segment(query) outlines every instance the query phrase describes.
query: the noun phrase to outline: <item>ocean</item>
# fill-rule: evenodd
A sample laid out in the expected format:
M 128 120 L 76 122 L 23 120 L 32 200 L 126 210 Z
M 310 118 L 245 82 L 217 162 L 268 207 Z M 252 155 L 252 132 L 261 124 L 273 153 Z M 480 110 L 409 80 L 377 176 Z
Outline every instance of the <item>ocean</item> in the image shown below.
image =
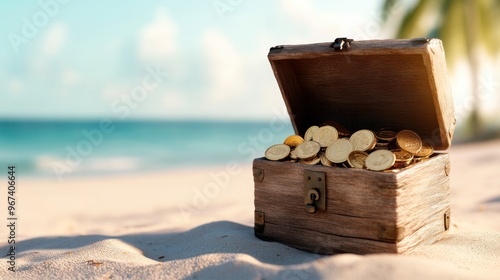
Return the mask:
M 240 163 L 251 163 L 253 158 L 263 156 L 265 149 L 272 144 L 281 143 L 289 135 L 293 134 L 293 129 L 289 121 L 275 119 L 270 121 L 254 122 L 171 121 L 136 121 L 118 122 L 109 120 L 89 121 L 0 121 L 0 168 L 15 164 L 18 175 L 61 178 L 71 176 L 103 175 L 136 172 L 142 172 L 191 167 L 199 167 L 226 164 L 233 161 Z

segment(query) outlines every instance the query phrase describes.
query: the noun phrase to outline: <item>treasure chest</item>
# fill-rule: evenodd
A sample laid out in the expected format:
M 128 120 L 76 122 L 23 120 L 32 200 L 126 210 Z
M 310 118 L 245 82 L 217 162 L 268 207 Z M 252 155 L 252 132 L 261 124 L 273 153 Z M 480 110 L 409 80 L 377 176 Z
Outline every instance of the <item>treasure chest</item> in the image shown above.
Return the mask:
M 364 129 L 374 131 L 389 127 L 395 131 L 410 130 L 418 134 L 423 142 L 431 144 L 435 152 L 426 160 L 389 172 L 368 170 L 364 168 L 344 168 L 338 165 L 332 166 L 314 165 L 288 161 L 273 161 L 263 157 L 253 160 L 253 175 L 255 190 L 255 235 L 260 239 L 279 242 L 303 250 L 321 254 L 348 253 L 366 254 L 371 253 L 405 253 L 420 245 L 430 244 L 442 238 L 450 228 L 450 157 L 444 151 L 450 146 L 456 122 L 443 47 L 439 39 L 372 40 L 358 41 L 338 37 L 334 42 L 298 45 L 282 45 L 270 48 L 268 57 L 296 134 L 303 136 L 309 127 L 331 121 L 337 122 L 351 132 Z

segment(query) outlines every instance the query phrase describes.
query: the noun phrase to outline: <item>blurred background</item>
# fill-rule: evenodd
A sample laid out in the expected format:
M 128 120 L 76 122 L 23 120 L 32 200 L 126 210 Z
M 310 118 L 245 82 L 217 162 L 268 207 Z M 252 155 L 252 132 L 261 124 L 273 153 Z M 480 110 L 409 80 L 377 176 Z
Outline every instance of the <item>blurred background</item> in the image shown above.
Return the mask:
M 500 64 L 499 53 L 500 23 L 500 0 L 367 1 L 255 1 L 233 0 L 183 1 L 96 1 L 42 0 L 38 1 L 1 1 L 0 6 L 0 32 L 3 42 L 0 47 L 0 166 L 14 165 L 26 176 L 47 176 L 62 180 L 66 177 L 134 172 L 222 164 L 232 161 L 247 163 L 260 156 L 269 145 L 280 142 L 293 131 L 278 87 L 266 56 L 270 47 L 275 45 L 323 42 L 344 36 L 358 40 L 389 38 L 436 37 L 444 41 L 458 124 L 454 142 L 458 143 L 496 138 L 500 135 Z

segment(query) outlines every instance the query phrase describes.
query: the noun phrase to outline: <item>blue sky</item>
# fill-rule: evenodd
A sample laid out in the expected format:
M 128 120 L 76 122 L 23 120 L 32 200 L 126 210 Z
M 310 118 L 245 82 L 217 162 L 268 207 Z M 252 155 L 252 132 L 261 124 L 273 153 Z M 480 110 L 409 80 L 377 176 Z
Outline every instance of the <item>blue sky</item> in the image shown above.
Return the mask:
M 0 6 L 0 32 L 2 39 L 0 46 L 0 118 L 30 118 L 93 119 L 105 117 L 118 117 L 134 119 L 266 119 L 285 107 L 266 56 L 269 48 L 274 45 L 330 41 L 339 36 L 347 36 L 362 39 L 387 37 L 387 30 L 381 28 L 379 18 L 381 1 L 255 1 L 233 0 L 181 1 L 152 1 L 42 0 L 38 1 L 1 1 Z M 169 74 L 159 80 L 150 80 L 152 68 Z M 143 79 L 149 79 L 149 89 L 141 91 L 144 86 Z M 120 106 L 127 107 L 129 112 L 125 115 Z M 133 94 L 140 97 L 129 101 Z

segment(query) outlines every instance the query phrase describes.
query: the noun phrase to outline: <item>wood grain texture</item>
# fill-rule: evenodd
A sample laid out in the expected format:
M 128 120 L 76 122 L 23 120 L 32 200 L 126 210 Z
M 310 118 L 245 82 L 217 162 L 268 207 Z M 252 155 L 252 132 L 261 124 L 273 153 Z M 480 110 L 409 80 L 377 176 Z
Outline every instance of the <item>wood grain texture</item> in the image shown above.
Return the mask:
M 265 224 L 263 232 L 255 234 L 260 238 L 278 241 L 305 250 L 328 254 L 337 252 L 366 253 L 379 253 L 386 252 L 401 253 L 413 249 L 416 245 L 431 243 L 442 236 L 444 232 L 444 215 L 449 209 L 449 178 L 444 171 L 444 167 L 449 161 L 448 154 L 439 154 L 426 161 L 414 165 L 399 173 L 386 173 L 363 170 L 326 167 L 318 165 L 314 166 L 285 162 L 273 162 L 262 158 L 254 160 L 253 167 L 265 170 L 262 182 L 255 182 L 255 210 L 265 212 Z M 309 214 L 304 211 L 303 176 L 304 170 L 320 171 L 326 173 L 326 211 L 319 211 L 314 214 Z M 319 243 L 314 240 L 319 238 L 327 240 Z
M 330 47 L 330 43 L 303 45 L 288 45 L 281 49 L 271 50 L 268 56 L 296 133 L 303 135 L 310 125 L 319 125 L 328 120 L 337 121 L 352 131 L 363 129 L 377 130 L 383 127 L 391 127 L 396 130 L 409 129 L 414 130 L 426 141 L 432 143 L 436 150 L 446 150 L 451 143 L 455 122 L 453 104 L 449 82 L 447 77 L 445 56 L 440 40 L 434 39 L 429 41 L 415 40 L 396 40 L 354 41 L 346 51 L 336 52 Z

